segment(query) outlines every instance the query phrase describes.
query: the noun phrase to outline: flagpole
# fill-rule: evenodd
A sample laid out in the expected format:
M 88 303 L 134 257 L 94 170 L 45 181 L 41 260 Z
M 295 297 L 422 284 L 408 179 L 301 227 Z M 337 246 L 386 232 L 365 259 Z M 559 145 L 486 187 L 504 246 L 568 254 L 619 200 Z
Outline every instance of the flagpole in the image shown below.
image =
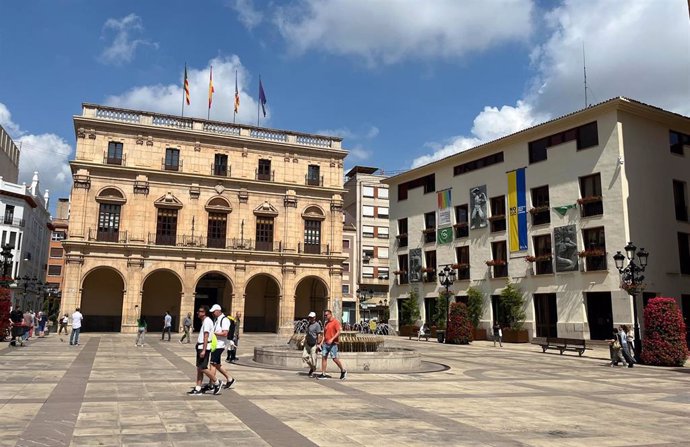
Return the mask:
M 237 108 L 236 103 L 237 99 L 236 98 L 238 94 L 237 83 L 237 69 L 236 72 L 235 98 L 233 98 L 233 124 L 235 124 L 236 120 Z
M 259 92 L 259 99 L 257 102 L 257 127 L 259 127 L 260 119 L 259 115 L 260 105 L 261 100 L 260 100 L 261 82 L 261 77 L 260 75 Z
M 186 95 L 185 86 L 184 84 L 185 80 L 183 80 L 182 99 L 182 109 L 181 116 L 183 119 L 184 115 L 184 108 Z M 186 72 L 186 61 L 185 63 L 185 74 Z

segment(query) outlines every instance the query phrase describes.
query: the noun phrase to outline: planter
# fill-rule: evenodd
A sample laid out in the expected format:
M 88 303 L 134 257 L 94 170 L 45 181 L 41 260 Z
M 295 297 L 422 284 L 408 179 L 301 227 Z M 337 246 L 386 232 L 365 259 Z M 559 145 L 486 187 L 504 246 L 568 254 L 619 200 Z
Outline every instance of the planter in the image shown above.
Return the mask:
M 507 329 L 503 329 L 503 342 L 510 343 L 529 343 L 529 338 L 528 332 L 526 329 L 516 330 L 505 328 Z
M 401 325 L 399 329 L 399 336 L 416 336 L 417 334 L 417 326 L 413 325 Z
M 437 340 L 439 343 L 444 343 L 445 339 L 445 330 L 436 330 L 436 334 Z
M 487 340 L 487 330 L 482 328 L 475 328 L 473 332 L 473 339 L 476 340 Z

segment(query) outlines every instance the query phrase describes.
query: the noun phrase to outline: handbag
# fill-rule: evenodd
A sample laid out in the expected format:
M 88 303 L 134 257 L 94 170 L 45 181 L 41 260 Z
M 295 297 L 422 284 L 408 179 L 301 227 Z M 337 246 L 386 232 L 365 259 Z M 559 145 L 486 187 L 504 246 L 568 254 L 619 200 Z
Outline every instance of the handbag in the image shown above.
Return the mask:
M 613 342 L 612 347 L 614 350 L 618 350 L 621 349 L 621 345 L 618 339 L 615 339 Z

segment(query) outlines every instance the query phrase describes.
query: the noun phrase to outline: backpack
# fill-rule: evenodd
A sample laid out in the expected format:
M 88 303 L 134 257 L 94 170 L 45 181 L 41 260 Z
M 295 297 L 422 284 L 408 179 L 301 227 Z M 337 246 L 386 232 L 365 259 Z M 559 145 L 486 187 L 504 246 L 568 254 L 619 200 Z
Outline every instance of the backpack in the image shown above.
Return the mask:
M 215 333 L 213 332 L 212 331 L 210 339 L 209 348 L 210 352 L 214 352 L 217 348 L 217 338 Z

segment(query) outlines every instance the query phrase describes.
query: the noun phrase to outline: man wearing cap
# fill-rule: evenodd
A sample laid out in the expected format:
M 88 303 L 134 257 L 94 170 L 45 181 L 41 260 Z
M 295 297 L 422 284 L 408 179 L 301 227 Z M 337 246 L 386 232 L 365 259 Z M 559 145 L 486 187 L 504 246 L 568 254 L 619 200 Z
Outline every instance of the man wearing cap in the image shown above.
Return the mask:
M 203 305 L 197 309 L 197 316 L 202 322 L 196 346 L 196 357 L 197 375 L 196 386 L 186 394 L 191 395 L 203 395 L 202 382 L 204 374 L 208 377 L 214 394 L 219 394 L 220 390 L 220 383 L 216 378 L 214 373 L 209 368 L 209 362 L 211 354 L 211 335 L 214 325 L 212 320 L 209 315 L 209 311 L 207 306 Z
M 305 336 L 302 359 L 309 367 L 308 377 L 313 377 L 313 374 L 316 369 L 317 361 L 316 353 L 317 349 L 317 345 L 321 345 L 323 338 L 323 331 L 320 323 L 315 319 L 316 315 L 313 311 L 308 314 L 308 324 Z
M 222 353 L 228 346 L 229 343 L 233 343 L 232 340 L 228 341 L 228 337 L 231 324 L 229 318 L 223 314 L 221 307 L 217 304 L 214 304 L 210 310 L 215 319 L 214 328 L 213 330 L 216 336 L 217 342 L 216 350 L 211 353 L 211 361 L 210 359 L 212 373 L 216 376 L 216 370 L 224 376 L 226 380 L 223 386 L 224 389 L 229 389 L 236 380 L 230 376 L 221 364 Z

